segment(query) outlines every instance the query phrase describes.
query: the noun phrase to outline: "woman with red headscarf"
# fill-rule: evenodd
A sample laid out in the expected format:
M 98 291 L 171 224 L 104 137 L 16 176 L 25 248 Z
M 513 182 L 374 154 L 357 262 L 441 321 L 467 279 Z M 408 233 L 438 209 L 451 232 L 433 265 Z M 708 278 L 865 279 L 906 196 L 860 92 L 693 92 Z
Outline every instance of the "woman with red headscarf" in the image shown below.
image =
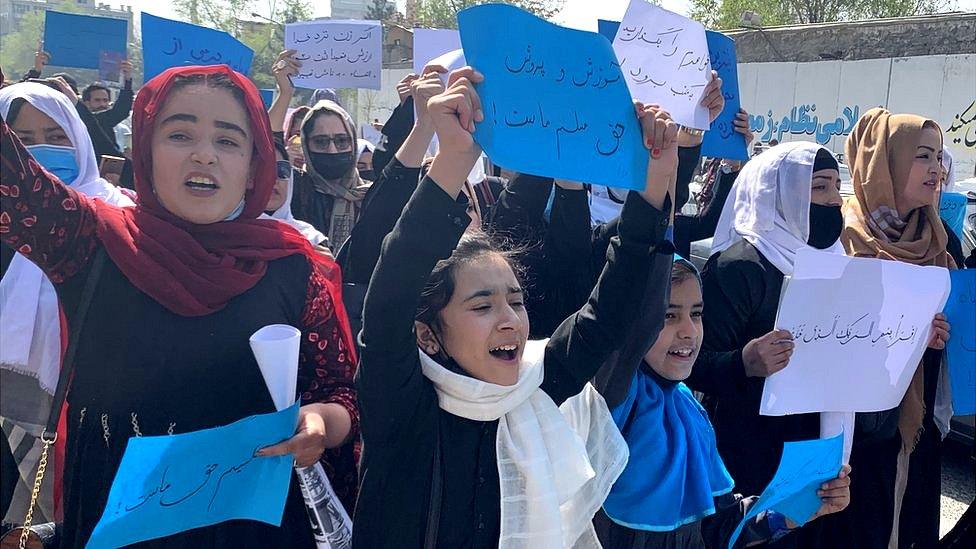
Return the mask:
M 277 220 L 257 220 L 268 201 L 275 178 L 275 155 L 267 116 L 257 90 L 246 78 L 225 66 L 173 68 L 161 74 L 142 88 L 134 108 L 134 169 L 139 201 L 136 207 L 118 208 L 75 191 L 41 168 L 1 120 L 0 239 L 41 267 L 56 288 L 67 320 L 69 337 L 78 343 L 64 418 L 68 429 L 64 477 L 64 547 L 83 547 L 101 515 L 129 437 L 181 433 L 225 425 L 255 414 L 276 410 L 248 343 L 249 335 L 267 324 L 290 324 L 303 331 L 297 391 L 302 403 L 299 428 L 291 439 L 259 451 L 258 455 L 292 455 L 300 467 L 323 461 L 339 496 L 348 507 L 354 502 L 356 477 L 353 441 L 358 435 L 358 412 L 353 380 L 356 356 L 340 296 L 341 282 L 336 264 L 313 251 L 306 237 Z M 296 480 L 292 481 L 280 527 L 239 519 L 149 542 L 153 545 L 200 547 L 312 547 L 315 543 Z M 74 314 L 89 273 L 101 253 L 107 255 L 80 333 Z

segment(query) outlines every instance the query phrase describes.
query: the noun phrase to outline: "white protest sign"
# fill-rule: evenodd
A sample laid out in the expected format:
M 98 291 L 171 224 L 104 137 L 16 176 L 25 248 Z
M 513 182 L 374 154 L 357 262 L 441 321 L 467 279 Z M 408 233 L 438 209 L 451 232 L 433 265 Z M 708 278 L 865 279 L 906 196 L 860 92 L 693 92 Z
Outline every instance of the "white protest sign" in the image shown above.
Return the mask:
M 873 412 L 895 408 L 904 395 L 926 348 L 934 316 L 941 311 L 948 297 L 950 286 L 948 269 L 937 267 L 923 267 L 899 262 L 865 258 L 854 258 L 813 250 L 798 251 L 793 278 L 788 283 L 779 307 L 776 327 L 792 332 L 796 347 L 787 367 L 766 379 L 760 409 L 762 416 L 817 412 Z
M 421 75 L 424 67 L 431 61 L 444 54 L 461 48 L 460 36 L 458 30 L 448 29 L 419 29 L 414 29 L 413 46 L 413 73 Z
M 285 48 L 297 50 L 295 58 L 303 64 L 297 75 L 291 78 L 295 86 L 312 89 L 325 88 L 358 88 L 381 89 L 382 51 L 382 32 L 380 23 L 376 21 L 323 20 L 318 21 L 294 23 L 285 25 Z
M 706 86 L 712 77 L 705 30 L 701 24 L 642 0 L 631 0 L 613 43 L 613 47 L 633 98 L 646 104 L 657 104 L 666 109 L 679 124 L 687 127 L 707 130 L 709 126 L 708 109 L 700 105 Z

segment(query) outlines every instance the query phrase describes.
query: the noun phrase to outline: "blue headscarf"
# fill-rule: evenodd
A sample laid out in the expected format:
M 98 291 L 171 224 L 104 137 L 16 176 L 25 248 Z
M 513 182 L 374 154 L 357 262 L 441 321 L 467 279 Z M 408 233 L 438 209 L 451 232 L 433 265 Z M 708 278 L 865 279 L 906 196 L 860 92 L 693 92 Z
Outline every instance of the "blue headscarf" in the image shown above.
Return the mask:
M 734 483 L 717 451 L 714 431 L 704 410 L 684 383 L 667 380 L 642 361 L 646 350 L 639 357 L 631 355 L 628 359 L 641 361 L 624 401 L 612 409 L 612 416 L 628 444 L 630 456 L 627 466 L 614 485 L 604 505 L 605 512 L 615 522 L 632 529 L 664 532 L 695 522 L 715 512 L 713 498 L 731 492 Z M 688 261 L 676 255 L 675 261 L 685 264 L 700 278 L 697 269 Z M 634 334 L 639 338 L 647 334 Z

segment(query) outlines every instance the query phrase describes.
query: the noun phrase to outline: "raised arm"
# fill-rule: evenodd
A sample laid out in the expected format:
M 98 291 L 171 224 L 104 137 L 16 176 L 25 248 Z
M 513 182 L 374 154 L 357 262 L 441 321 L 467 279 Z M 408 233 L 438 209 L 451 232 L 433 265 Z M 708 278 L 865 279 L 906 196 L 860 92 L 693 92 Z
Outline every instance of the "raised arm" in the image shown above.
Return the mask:
M 289 77 L 296 74 L 302 63 L 294 59 L 295 50 L 285 50 L 279 54 L 271 68 L 275 79 L 278 92 L 268 111 L 272 132 L 287 131 L 284 124 L 288 108 L 294 95 L 294 87 Z
M 409 419 L 404 412 L 415 406 L 421 391 L 432 390 L 419 368 L 414 320 L 421 293 L 436 262 L 451 255 L 470 221 L 465 206 L 456 200 L 467 175 L 481 153 L 471 138 L 475 112 L 481 112 L 469 80 L 479 80 L 481 76 L 468 69 L 452 73 L 453 85 L 448 91 L 431 100 L 431 115 L 443 144 L 430 169 L 429 176 L 421 182 L 391 233 L 385 239 L 379 261 L 371 278 L 364 305 L 362 338 L 363 350 L 358 382 L 362 413 L 374 439 L 383 437 Z
M 77 273 L 90 258 L 96 245 L 94 210 L 89 198 L 69 188 L 38 164 L 7 125 L 5 120 L 0 119 L 0 211 L 0 239 L 11 248 L 21 253 L 41 268 L 54 283 L 59 283 Z
M 120 61 L 120 69 L 124 78 L 123 88 L 119 92 L 117 99 L 111 108 L 102 112 L 93 114 L 102 126 L 107 130 L 113 128 L 128 117 L 132 109 L 134 97 L 133 85 L 131 73 L 132 67 L 131 61 L 126 60 Z
M 587 303 L 559 326 L 547 345 L 545 361 L 546 371 L 542 387 L 557 404 L 574 395 L 595 375 L 611 354 L 623 345 L 630 327 L 641 313 L 644 292 L 655 256 L 661 249 L 672 250 L 664 237 L 670 223 L 671 199 L 674 187 L 677 153 L 675 139 L 677 127 L 667 114 L 655 108 L 638 105 L 645 143 L 651 151 L 645 190 L 640 193 L 629 192 L 618 225 L 618 233 L 607 252 L 607 263 Z M 660 284 L 669 284 L 666 277 Z

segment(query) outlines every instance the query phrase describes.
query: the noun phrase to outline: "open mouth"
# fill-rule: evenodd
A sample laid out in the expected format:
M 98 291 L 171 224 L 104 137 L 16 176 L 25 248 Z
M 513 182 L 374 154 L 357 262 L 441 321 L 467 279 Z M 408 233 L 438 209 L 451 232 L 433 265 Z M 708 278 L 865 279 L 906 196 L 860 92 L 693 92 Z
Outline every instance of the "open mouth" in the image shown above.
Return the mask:
M 695 349 L 690 347 L 673 349 L 668 351 L 668 356 L 681 360 L 687 360 L 691 358 L 694 353 Z
M 219 184 L 211 178 L 204 176 L 192 176 L 184 184 L 190 191 L 196 194 L 210 194 L 215 193 L 219 188 Z
M 513 361 L 516 359 L 518 350 L 518 345 L 502 345 L 489 350 L 489 353 L 495 358 L 505 361 Z
M 936 189 L 939 183 L 939 182 L 935 180 L 930 180 L 923 182 L 923 185 L 932 189 Z

